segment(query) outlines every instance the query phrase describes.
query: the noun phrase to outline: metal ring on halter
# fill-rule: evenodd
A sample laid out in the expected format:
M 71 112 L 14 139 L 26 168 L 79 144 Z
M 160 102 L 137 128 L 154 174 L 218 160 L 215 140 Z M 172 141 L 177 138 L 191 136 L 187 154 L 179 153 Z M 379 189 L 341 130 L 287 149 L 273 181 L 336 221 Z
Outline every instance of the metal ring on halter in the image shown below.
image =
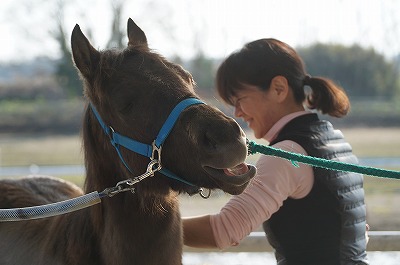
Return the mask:
M 114 135 L 115 131 L 112 126 L 108 126 L 109 132 L 108 131 L 108 136 L 111 142 L 113 143 L 114 141 Z
M 150 160 L 157 160 L 161 165 L 161 156 L 162 146 L 161 144 L 159 148 L 156 144 L 154 140 L 152 143 L 152 154 L 150 158 L 152 159 Z
M 206 195 L 203 193 L 204 189 L 202 188 L 200 188 L 198 193 L 202 198 L 207 199 L 210 197 L 211 193 L 211 189 L 208 189 L 208 194 Z
M 145 174 L 147 173 L 152 174 L 153 177 L 154 175 L 154 173 L 161 170 L 162 167 L 161 162 L 161 161 L 156 159 L 152 159 L 149 163 L 147 167 L 147 170 Z

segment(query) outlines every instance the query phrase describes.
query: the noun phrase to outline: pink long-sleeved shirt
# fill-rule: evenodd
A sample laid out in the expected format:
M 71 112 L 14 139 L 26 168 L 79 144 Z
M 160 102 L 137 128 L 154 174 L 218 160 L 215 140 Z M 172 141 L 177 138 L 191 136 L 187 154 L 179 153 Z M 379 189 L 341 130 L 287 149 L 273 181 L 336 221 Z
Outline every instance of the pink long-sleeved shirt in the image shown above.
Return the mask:
M 221 250 L 231 246 L 239 244 L 239 242 L 257 228 L 282 206 L 284 200 L 289 197 L 294 198 L 303 198 L 310 192 L 314 181 L 313 171 L 311 167 L 300 163 L 297 168 L 288 160 L 276 157 L 262 155 L 256 163 L 257 173 L 243 193 L 232 197 L 228 203 L 223 207 L 219 213 L 211 216 L 210 221 L 216 243 Z M 263 138 L 270 142 L 275 139 L 280 130 L 290 121 L 299 116 L 309 113 L 310 112 L 302 111 L 287 115 L 277 122 L 268 132 Z M 274 147 L 288 151 L 306 155 L 305 150 L 299 145 L 292 141 L 286 140 L 273 145 Z

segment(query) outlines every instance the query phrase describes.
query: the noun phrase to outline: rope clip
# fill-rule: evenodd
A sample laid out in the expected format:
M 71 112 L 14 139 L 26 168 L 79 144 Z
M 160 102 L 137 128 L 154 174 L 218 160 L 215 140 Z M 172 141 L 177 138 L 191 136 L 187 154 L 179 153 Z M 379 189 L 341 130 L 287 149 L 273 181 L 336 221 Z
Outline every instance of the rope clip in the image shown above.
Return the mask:
M 120 192 L 130 191 L 135 194 L 135 190 L 134 185 L 148 177 L 153 177 L 155 173 L 155 172 L 160 171 L 162 167 L 160 162 L 157 160 L 153 159 L 148 164 L 146 172 L 143 174 L 133 178 L 133 179 L 129 178 L 129 179 L 118 182 L 115 186 L 116 187 L 106 188 L 102 193 L 108 196 L 108 197 L 112 197 L 117 194 L 122 193 Z

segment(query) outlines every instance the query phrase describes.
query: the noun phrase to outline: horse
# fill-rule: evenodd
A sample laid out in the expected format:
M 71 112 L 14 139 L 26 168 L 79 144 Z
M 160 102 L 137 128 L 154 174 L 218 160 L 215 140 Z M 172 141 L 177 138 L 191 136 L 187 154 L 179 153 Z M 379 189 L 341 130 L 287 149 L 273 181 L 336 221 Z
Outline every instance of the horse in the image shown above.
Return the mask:
M 191 75 L 180 66 L 171 62 L 161 55 L 149 48 L 145 33 L 129 18 L 127 27 L 128 45 L 123 49 L 96 50 L 76 24 L 71 36 L 72 57 L 83 84 L 83 95 L 86 100 L 82 126 L 82 138 L 86 175 L 83 190 L 71 183 L 49 176 L 31 176 L 15 179 L 0 180 L 0 209 L 19 208 L 38 205 L 43 205 L 81 196 L 86 193 L 99 190 L 108 191 L 100 204 L 66 214 L 32 220 L 0 222 L 0 264 L 58 265 L 75 264 L 139 264 L 143 265 L 160 264 L 173 265 L 182 264 L 182 251 L 183 241 L 181 217 L 179 211 L 178 194 L 199 192 L 199 187 L 207 189 L 218 189 L 231 194 L 240 194 L 255 174 L 255 168 L 244 163 L 247 153 L 246 139 L 243 131 L 235 121 L 216 108 L 201 102 L 195 91 L 195 83 Z M 186 100 L 196 100 L 182 107 L 163 139 L 162 147 L 154 144 L 157 133 L 164 131 L 164 123 L 180 103 Z M 149 157 L 129 149 L 121 139 L 153 148 Z M 151 174 L 140 174 L 150 170 Z M 168 169 L 165 174 L 160 168 Z

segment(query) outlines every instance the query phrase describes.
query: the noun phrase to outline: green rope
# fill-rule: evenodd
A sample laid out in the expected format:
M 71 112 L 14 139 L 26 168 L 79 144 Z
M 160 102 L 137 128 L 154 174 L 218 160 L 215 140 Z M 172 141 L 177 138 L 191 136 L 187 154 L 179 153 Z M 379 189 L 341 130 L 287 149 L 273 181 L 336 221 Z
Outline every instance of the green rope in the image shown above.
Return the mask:
M 346 163 L 303 155 L 286 151 L 276 148 L 270 146 L 266 146 L 260 145 L 253 141 L 249 141 L 249 154 L 254 154 L 258 153 L 284 158 L 292 162 L 296 166 L 298 165 L 293 162 L 299 162 L 310 165 L 322 168 L 330 169 L 340 171 L 344 171 L 365 174 L 365 175 L 374 176 L 385 178 L 400 179 L 400 172 L 398 171 L 381 169 L 379 168 L 369 167 Z

